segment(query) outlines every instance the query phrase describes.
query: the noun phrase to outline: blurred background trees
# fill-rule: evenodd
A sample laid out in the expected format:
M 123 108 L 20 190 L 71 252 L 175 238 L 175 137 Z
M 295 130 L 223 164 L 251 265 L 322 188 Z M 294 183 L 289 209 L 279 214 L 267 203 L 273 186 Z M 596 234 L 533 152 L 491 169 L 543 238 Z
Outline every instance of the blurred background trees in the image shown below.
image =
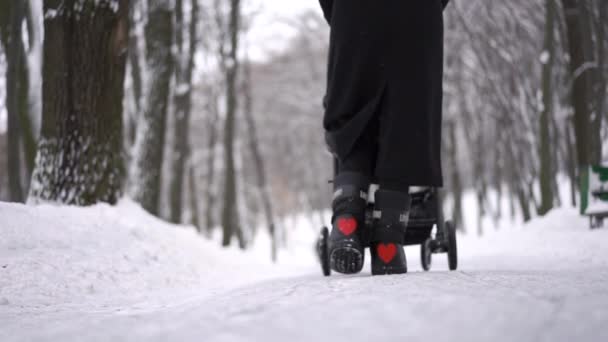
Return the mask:
M 35 44 L 37 33 L 34 28 L 34 24 L 28 2 L 16 1 L 4 1 L 0 6 L 0 45 L 4 53 L 5 71 L 5 99 L 4 103 L 7 115 L 6 122 L 6 157 L 7 167 L 6 171 L 8 187 L 8 199 L 14 201 L 24 201 L 29 188 L 29 179 L 32 172 L 36 150 L 35 141 L 35 128 L 32 122 L 34 116 L 33 109 L 30 103 L 30 86 L 27 44 L 31 47 Z M 23 25 L 25 24 L 28 42 L 24 41 L 23 32 Z
M 50 136 L 60 139 L 75 132 L 91 132 L 100 141 L 114 141 L 120 133 L 120 148 L 112 147 L 110 154 L 123 162 L 128 172 L 116 173 L 116 184 L 151 213 L 175 223 L 192 223 L 204 236 L 221 235 L 222 245 L 248 246 L 262 226 L 273 238 L 272 257 L 289 231 L 284 218 L 299 213 L 318 226 L 329 203 L 332 160 L 325 150 L 321 123 L 329 29 L 317 8 L 278 19 L 293 32 L 282 42 L 258 40 L 254 32 L 259 19 L 273 5 L 249 0 L 42 1 L 23 1 L 11 0 L 0 3 L 0 76 L 5 80 L 0 87 L 0 195 L 2 200 L 25 201 L 28 194 L 61 202 L 83 204 L 114 200 L 100 195 L 87 197 L 87 201 L 71 201 L 61 196 L 40 196 L 39 190 L 28 191 L 30 184 L 41 184 L 39 177 L 31 178 L 37 145 L 40 163 Z M 608 158 L 607 92 L 608 2 L 603 0 L 455 0 L 445 11 L 444 162 L 448 210 L 462 224 L 465 194 L 473 194 L 480 212 L 477 226 L 460 228 L 483 234 L 482 216 L 516 216 L 528 220 L 565 204 L 586 205 L 579 189 L 584 188 L 589 167 Z M 128 27 L 125 46 L 126 70 L 121 92 L 84 96 L 85 106 L 57 101 L 69 92 L 80 93 L 121 76 L 104 50 L 113 37 L 113 28 L 123 14 Z M 60 9 L 67 4 L 108 7 L 116 12 L 93 11 L 91 23 L 72 18 L 55 34 L 51 27 L 62 20 Z M 73 69 L 74 80 L 53 81 L 53 74 L 78 64 L 64 65 L 66 59 L 95 51 L 89 62 L 97 62 L 95 69 Z M 81 185 L 93 188 L 104 182 L 99 176 L 52 171 L 64 176 L 47 190 L 57 193 L 76 178 L 85 175 Z M 78 25 L 94 26 L 97 21 L 109 23 L 90 40 L 70 32 Z M 76 158 L 74 165 L 93 167 L 85 158 Z M 78 125 L 70 123 L 72 113 L 79 113 Z M 119 110 L 121 125 L 109 117 Z M 95 70 L 106 70 L 107 75 L 98 79 Z M 68 143 L 59 149 L 66 154 L 72 147 Z M 44 34 L 44 56 L 41 51 L 42 30 Z M 56 45 L 58 39 L 72 44 Z M 44 77 L 44 98 L 40 96 Z M 559 196 L 567 188 L 568 196 Z

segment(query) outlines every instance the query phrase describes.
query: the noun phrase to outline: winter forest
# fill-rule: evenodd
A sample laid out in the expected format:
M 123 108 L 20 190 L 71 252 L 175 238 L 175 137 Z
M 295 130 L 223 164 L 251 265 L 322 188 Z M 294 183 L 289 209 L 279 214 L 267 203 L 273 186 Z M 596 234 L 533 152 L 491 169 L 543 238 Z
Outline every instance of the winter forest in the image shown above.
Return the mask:
M 247 0 L 45 1 L 10 1 L 2 1 L 0 10 L 1 46 L 0 73 L 5 81 L 0 88 L 1 110 L 0 198 L 9 201 L 34 203 L 44 201 L 87 206 L 99 202 L 113 203 L 127 195 L 152 214 L 175 223 L 192 223 L 204 236 L 222 228 L 224 245 L 235 243 L 245 249 L 258 228 L 269 229 L 277 244 L 285 230 L 281 217 L 305 211 L 311 218 L 327 206 L 332 168 L 332 157 L 325 151 L 321 123 L 327 51 L 328 27 L 315 4 L 291 17 L 277 19 L 290 33 L 277 48 L 255 38 L 256 21 L 270 5 Z M 445 63 L 443 153 L 447 197 L 457 223 L 462 214 L 462 193 L 474 190 L 481 213 L 498 217 L 520 213 L 526 221 L 562 205 L 558 192 L 559 179 L 567 179 L 570 185 L 569 201 L 581 206 L 580 186 L 590 165 L 600 164 L 608 135 L 607 83 L 608 2 L 599 0 L 567 0 L 507 1 L 455 1 L 445 13 Z M 490 205 L 489 193 L 509 199 L 510 213 Z M 89 17 L 93 20 L 72 20 L 72 12 Z M 483 233 L 483 226 L 462 228 Z
M 444 11 L 444 58 L 441 207 L 457 229 L 459 269 L 448 273 L 444 256 L 425 256 L 424 246 L 407 249 L 408 273 L 405 277 L 320 276 L 316 245 L 321 227 L 330 223 L 334 161 L 327 149 L 323 128 L 324 96 L 326 92 L 330 29 L 317 0 L 0 0 L 0 341 L 75 341 L 90 340 L 353 341 L 430 339 L 442 341 L 607 341 L 608 312 L 608 229 L 595 229 L 608 214 L 608 0 L 451 0 Z M 441 225 L 433 223 L 435 238 Z

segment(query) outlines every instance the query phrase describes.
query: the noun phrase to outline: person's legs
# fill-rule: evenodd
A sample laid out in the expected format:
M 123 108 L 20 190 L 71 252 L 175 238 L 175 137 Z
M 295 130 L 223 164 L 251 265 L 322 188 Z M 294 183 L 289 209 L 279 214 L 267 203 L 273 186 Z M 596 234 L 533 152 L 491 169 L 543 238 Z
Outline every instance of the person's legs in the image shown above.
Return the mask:
M 330 239 L 330 250 L 337 251 L 331 266 L 348 272 L 361 270 L 358 264 L 344 268 L 339 266 L 360 261 L 358 241 L 352 239 L 351 228 L 362 225 L 365 209 L 360 194 L 373 178 L 381 185 L 376 194 L 376 206 L 375 235 L 372 250 L 373 273 L 404 273 L 406 268 L 401 239 L 406 228 L 409 209 L 408 186 L 413 185 L 441 186 L 440 149 L 442 54 L 442 0 L 385 0 L 380 3 L 375 0 L 333 0 L 328 17 L 331 27 L 330 50 L 325 114 L 323 122 L 329 146 L 339 162 L 335 183 L 333 230 Z M 342 241 L 356 241 L 345 249 Z
M 373 117 L 364 131 L 354 144 L 351 150 L 347 155 L 340 159 L 338 159 L 338 173 L 345 172 L 355 172 L 363 174 L 373 182 L 376 166 L 378 146 L 378 128 L 376 122 Z
M 338 161 L 334 182 L 334 194 L 332 204 L 333 215 L 332 220 L 332 230 L 330 234 L 329 243 L 330 267 L 336 271 L 349 274 L 359 272 L 363 266 L 364 260 L 364 244 L 362 240 L 362 230 L 365 224 L 365 217 L 367 206 L 367 195 L 375 167 L 377 146 L 377 129 L 368 128 L 357 141 L 349 153 Z
M 363 247 L 360 234 L 365 222 L 365 213 L 367 205 L 367 192 L 375 170 L 378 128 L 374 123 L 383 93 L 382 55 L 377 53 L 383 44 L 382 39 L 369 39 L 381 36 L 376 33 L 382 26 L 366 23 L 369 13 L 379 12 L 377 4 L 371 0 L 326 0 L 321 2 L 331 26 L 330 49 L 325 115 L 323 122 L 329 147 L 338 161 L 338 165 L 334 186 L 332 229 L 329 240 L 330 266 L 336 271 L 343 273 L 355 273 L 360 271 L 363 265 Z
M 350 274 L 361 271 L 364 261 L 364 244 L 362 241 L 362 229 L 364 228 L 367 203 L 367 193 L 370 183 L 370 179 L 360 172 L 346 171 L 342 171 L 337 174 L 334 179 L 334 193 L 332 203 L 332 230 L 330 233 L 328 244 L 330 266 L 333 270 L 341 273 Z
M 323 123 L 329 147 L 342 164 L 352 154 L 356 144 L 369 139 L 361 137 L 370 130 L 382 101 L 387 78 L 385 74 L 386 63 L 384 50 L 389 42 L 385 40 L 386 27 L 379 19 L 384 11 L 376 0 L 334 0 L 330 20 L 331 27 L 327 90 L 325 103 L 326 107 Z
M 440 153 L 441 139 L 442 69 L 443 57 L 443 31 L 442 4 L 438 1 L 413 0 L 399 2 L 400 9 L 391 12 L 392 19 L 388 21 L 402 44 L 395 42 L 387 53 L 390 58 L 388 62 L 392 71 L 388 73 L 387 86 L 379 124 L 379 145 L 374 176 L 380 184 L 379 190 L 375 193 L 374 234 L 372 246 L 372 274 L 383 274 L 406 273 L 407 269 L 402 240 L 409 220 L 410 198 L 408 193 L 410 185 L 441 186 L 442 182 Z
M 417 185 L 430 186 L 442 186 L 442 180 L 440 155 L 441 137 L 442 69 L 443 57 L 443 32 L 442 3 L 438 1 L 419 0 L 401 1 L 397 4 L 390 1 L 396 7 L 387 14 L 394 40 L 387 54 L 391 72 L 387 74 L 387 83 L 385 97 L 379 119 L 379 143 L 374 175 L 380 185 L 375 195 L 374 230 L 372 248 L 372 274 L 391 274 L 408 272 L 402 242 L 408 224 L 410 207 L 409 186 Z
M 416 186 L 442 186 L 442 180 L 440 148 L 441 142 L 443 51 L 443 28 L 442 5 L 438 0 L 422 0 L 396 1 L 388 0 L 393 6 L 392 11 L 386 13 L 392 36 L 390 47 L 385 51 L 390 72 L 387 72 L 387 87 L 380 117 L 378 157 L 376 163 L 375 176 L 389 187 Z
M 323 121 L 329 146 L 338 159 L 342 161 L 351 153 L 356 142 L 380 115 L 379 145 L 374 176 L 390 186 L 402 188 L 406 185 L 442 186 L 440 154 L 441 118 L 441 91 L 443 56 L 442 2 L 438 0 L 384 0 L 380 3 L 374 0 L 333 0 L 328 8 L 331 30 L 325 117 Z

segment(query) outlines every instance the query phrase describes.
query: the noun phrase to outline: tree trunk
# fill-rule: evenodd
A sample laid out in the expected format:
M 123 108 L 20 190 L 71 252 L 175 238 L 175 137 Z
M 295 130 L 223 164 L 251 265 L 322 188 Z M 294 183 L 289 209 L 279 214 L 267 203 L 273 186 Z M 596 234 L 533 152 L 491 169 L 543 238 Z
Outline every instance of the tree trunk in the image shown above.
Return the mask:
M 496 206 L 493 213 L 493 218 L 495 229 L 499 229 L 499 222 L 503 215 L 502 210 L 502 205 L 503 191 L 502 186 L 504 169 L 502 163 L 502 152 L 500 148 L 495 149 L 494 175 L 492 181 L 494 188 L 496 192 Z M 500 130 L 502 127 L 498 124 L 496 125 L 497 137 L 497 143 L 500 144 L 501 139 L 502 141 Z
M 25 62 L 23 56 L 23 43 L 21 39 L 21 24 L 23 20 L 24 7 L 22 2 L 14 2 L 8 1 L 0 6 L 0 38 L 6 54 L 7 69 L 6 72 L 6 107 L 8 115 L 7 120 L 7 128 L 6 141 L 7 155 L 9 200 L 15 202 L 23 202 L 25 198 L 23 188 L 20 151 L 21 131 L 20 115 L 21 105 L 21 92 L 23 86 L 22 82 L 21 72 Z
M 598 68 L 599 72 L 597 74 L 598 80 L 598 84 L 596 88 L 597 92 L 595 97 L 596 99 L 596 120 L 595 124 L 599 133 L 599 154 L 596 158 L 598 159 L 599 163 L 603 162 L 602 157 L 603 157 L 601 149 L 602 147 L 601 135 L 602 121 L 605 121 L 607 112 L 605 107 L 606 103 L 608 82 L 607 78 L 606 65 L 606 41 L 608 38 L 606 30 L 607 26 L 606 22 L 608 19 L 608 1 L 604 0 L 598 0 L 599 21 L 597 32 L 597 44 Z
M 125 143 L 127 148 L 130 148 L 135 142 L 137 124 L 142 108 L 142 96 L 143 90 L 142 69 L 140 43 L 140 27 L 143 15 L 141 6 L 139 2 L 135 0 L 131 0 L 129 5 L 130 9 L 130 35 L 129 42 L 128 61 L 130 68 L 130 74 L 132 82 L 132 92 L 134 107 L 134 112 L 129 112 L 126 118 L 126 136 Z
M 566 166 L 570 183 L 571 205 L 576 208 L 577 203 L 576 199 L 577 191 L 576 161 L 576 148 L 572 138 L 574 134 L 572 132 L 574 125 L 572 119 L 567 121 L 565 134 L 566 136 L 566 143 L 568 151 L 567 150 L 566 161 L 567 165 Z
M 483 186 L 481 189 L 476 189 L 476 197 L 478 206 L 477 229 L 477 233 L 479 237 L 483 236 L 483 230 L 484 232 L 483 223 L 483 218 L 484 218 L 486 214 L 485 203 L 485 190 Z
M 174 134 L 171 163 L 172 176 L 170 182 L 170 221 L 176 223 L 180 223 L 182 211 L 183 188 L 185 164 L 189 157 L 190 152 L 189 139 L 188 135 L 189 131 L 189 123 L 191 108 L 191 101 L 192 75 L 194 68 L 194 55 L 196 50 L 198 10 L 197 0 L 192 1 L 191 17 L 189 29 L 189 43 L 187 51 L 184 37 L 185 25 L 183 14 L 182 0 L 176 0 L 176 11 L 175 20 L 177 34 L 175 35 L 178 52 L 175 59 L 176 71 L 176 90 L 174 93 L 174 108 L 175 112 L 174 127 Z
M 28 102 L 28 109 L 21 114 L 29 114 L 24 116 L 21 121 L 25 163 L 27 171 L 27 179 L 26 186 L 29 187 L 31 176 L 35 163 L 35 159 L 37 151 L 37 142 L 40 132 L 42 105 L 42 65 L 43 33 L 43 3 L 39 1 L 30 1 L 26 1 L 26 15 L 28 43 L 27 50 L 27 75 L 24 74 L 27 79 L 28 86 L 26 90 L 28 94 L 24 95 Z M 29 189 L 24 192 L 28 193 Z
M 510 165 L 509 171 L 510 187 L 510 192 L 516 196 L 518 204 L 519 204 L 524 222 L 527 222 L 531 220 L 530 203 L 530 199 L 524 189 L 524 181 L 520 169 L 515 165 L 521 165 L 521 159 L 515 152 L 512 141 L 508 141 L 507 150 L 508 165 Z
M 173 32 L 172 11 L 171 1 L 163 0 L 148 0 L 148 20 L 145 28 L 146 50 L 146 62 L 150 78 L 147 82 L 146 103 L 138 124 L 133 162 L 130 193 L 134 200 L 141 204 L 144 209 L 155 215 L 159 215 L 160 192 L 162 181 L 163 152 L 165 143 L 166 120 L 170 89 L 171 78 L 173 71 L 173 61 L 171 52 Z
M 7 91 L 6 106 L 8 115 L 7 122 L 8 133 L 7 158 L 12 161 L 8 163 L 9 195 L 14 201 L 23 201 L 27 193 L 36 153 L 36 140 L 32 121 L 35 107 L 30 103 L 30 76 L 27 51 L 22 36 L 22 29 L 24 21 L 27 25 L 28 43 L 31 50 L 33 45 L 38 43 L 30 9 L 27 2 L 6 1 L 0 4 L 0 41 L 0 48 L 3 44 L 7 63 L 6 86 Z
M 226 85 L 226 115 L 224 131 L 225 184 L 224 185 L 224 200 L 222 214 L 223 237 L 222 246 L 229 246 L 234 235 L 239 236 L 239 225 L 236 182 L 236 175 L 234 155 L 234 137 L 236 120 L 235 119 L 238 103 L 236 91 L 236 82 L 239 65 L 237 55 L 238 50 L 240 19 L 240 0 L 231 0 L 229 25 L 228 26 L 229 37 L 230 41 L 228 54 L 223 62 L 223 68 L 225 73 Z
M 114 9 L 114 1 L 46 0 L 44 4 L 45 20 L 45 31 L 43 81 L 43 111 L 41 135 L 30 194 L 31 199 L 79 205 L 89 205 L 99 202 L 115 203 L 121 195 L 124 170 L 122 154 L 122 105 L 127 44 L 128 40 L 128 1 L 124 0 L 118 1 L 118 11 Z
M 205 210 L 205 231 L 208 236 L 210 236 L 211 232 L 215 225 L 215 218 L 214 214 L 215 202 L 215 174 L 216 148 L 218 129 L 218 122 L 219 117 L 218 113 L 219 109 L 217 95 L 213 93 L 212 98 L 212 104 L 209 112 L 210 116 L 208 125 L 209 131 L 207 146 L 207 156 L 206 161 L 207 169 L 206 178 L 207 182 L 205 198 L 206 207 Z
M 564 139 L 561 133 L 560 126 L 557 121 L 555 115 L 551 115 L 551 125 L 553 134 L 551 136 L 551 144 L 552 148 L 550 149 L 552 157 L 552 169 L 555 173 L 555 175 L 551 177 L 554 197 L 554 202 L 556 207 L 562 207 L 562 200 L 559 181 L 558 173 L 563 173 L 567 169 L 560 169 L 560 157 L 567 153 L 567 149 L 564 148 L 565 144 L 562 139 Z M 554 11 L 554 21 L 556 20 L 555 13 Z M 553 79 L 554 86 L 557 82 Z M 557 103 L 554 99 L 553 104 Z M 554 10 L 557 8 L 554 6 Z
M 562 0 L 568 40 L 568 46 L 570 62 L 570 71 L 572 79 L 572 85 L 571 102 L 574 109 L 575 142 L 576 148 L 580 190 L 584 189 L 585 178 L 590 162 L 590 152 L 591 148 L 590 139 L 590 115 L 587 97 L 589 93 L 587 78 L 591 69 L 588 68 L 584 45 L 585 39 L 581 21 L 581 1 L 573 0 Z M 581 194 L 581 212 L 584 212 L 588 203 L 586 194 Z
M 519 184 L 516 189 L 518 201 L 520 205 L 520 207 L 522 211 L 522 217 L 524 222 L 528 222 L 531 220 L 531 216 L 529 199 L 522 185 L 520 184 Z
M 539 136 L 540 184 L 541 202 L 538 213 L 541 217 L 546 214 L 554 207 L 554 200 L 553 183 L 555 175 L 553 168 L 551 137 L 550 129 L 552 125 L 553 97 L 552 98 L 553 89 L 552 82 L 553 66 L 555 58 L 554 53 L 554 17 L 555 5 L 554 0 L 546 0 L 545 30 L 543 54 L 541 58 L 542 68 L 542 97 L 543 107 L 540 115 L 539 126 Z
M 597 60 L 598 56 L 595 50 L 595 46 L 600 44 L 597 40 L 597 36 L 594 37 L 594 27 L 595 19 L 592 10 L 592 1 L 585 1 L 579 0 L 578 6 L 579 10 L 579 24 L 581 28 L 583 52 L 588 71 L 585 72 L 584 79 L 586 83 L 586 106 L 589 113 L 589 131 L 590 135 L 589 139 L 589 161 L 590 165 L 600 165 L 602 157 L 602 126 L 603 116 L 599 114 L 594 97 L 597 93 L 596 88 L 601 85 L 602 73 L 599 67 L 601 62 Z
M 463 224 L 462 193 L 462 187 L 458 164 L 458 153 L 456 135 L 456 126 L 455 122 L 451 121 L 448 123 L 449 145 L 449 150 L 448 154 L 450 158 L 450 164 L 452 192 L 454 200 L 453 207 L 453 213 L 452 218 L 454 223 L 458 229 L 464 232 L 465 228 Z
M 245 102 L 244 111 L 246 121 L 250 152 L 253 160 L 257 178 L 257 187 L 262 205 L 271 240 L 271 261 L 277 262 L 277 239 L 275 231 L 274 217 L 270 192 L 266 179 L 266 174 L 264 162 L 259 146 L 255 122 L 253 115 L 253 101 L 251 91 L 251 73 L 249 61 L 246 61 L 244 68 L 244 78 L 243 82 Z
M 195 168 L 193 160 L 191 158 L 190 163 L 188 170 L 190 191 L 189 192 L 190 198 L 189 196 L 190 202 L 191 218 L 190 223 L 196 228 L 199 233 L 201 233 L 201 228 L 198 207 L 198 194 L 197 190 L 198 188 L 195 175 Z

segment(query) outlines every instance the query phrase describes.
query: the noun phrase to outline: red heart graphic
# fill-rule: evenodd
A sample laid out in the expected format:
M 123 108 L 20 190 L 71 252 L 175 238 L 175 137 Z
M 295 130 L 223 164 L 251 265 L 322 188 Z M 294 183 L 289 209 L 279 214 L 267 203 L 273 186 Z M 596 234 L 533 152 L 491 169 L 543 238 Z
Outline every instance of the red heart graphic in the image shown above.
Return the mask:
M 377 245 L 377 253 L 381 260 L 386 264 L 387 264 L 393 260 L 397 253 L 397 248 L 395 244 L 382 244 L 382 243 Z
M 337 222 L 337 226 L 340 231 L 345 235 L 348 236 L 352 234 L 356 230 L 357 226 L 357 221 L 353 218 L 339 218 Z

